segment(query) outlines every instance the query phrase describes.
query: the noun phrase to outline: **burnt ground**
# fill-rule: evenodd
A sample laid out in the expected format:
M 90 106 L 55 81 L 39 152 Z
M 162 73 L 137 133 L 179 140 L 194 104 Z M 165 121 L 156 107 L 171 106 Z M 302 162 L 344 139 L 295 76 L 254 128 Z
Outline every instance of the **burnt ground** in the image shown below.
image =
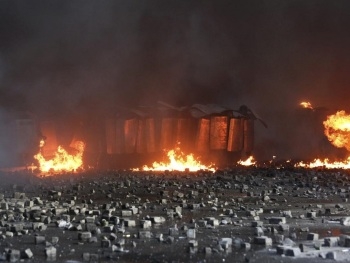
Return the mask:
M 77 174 L 66 174 L 47 177 L 38 177 L 29 172 L 1 172 L 0 177 L 0 261 L 44 262 L 48 261 L 65 262 L 257 262 L 340 262 L 350 260 L 349 244 L 339 244 L 340 235 L 350 235 L 350 227 L 343 219 L 350 215 L 349 190 L 350 175 L 348 171 L 313 169 L 236 167 L 212 173 L 202 171 L 194 173 L 165 172 L 100 171 L 92 170 Z M 333 237 L 337 243 L 327 244 L 327 237 Z M 295 248 L 296 252 L 286 252 L 285 248 Z M 277 247 L 282 245 L 282 253 L 276 253 Z M 310 239 L 311 233 L 319 234 L 317 238 Z M 304 252 L 298 251 L 300 245 L 304 246 Z

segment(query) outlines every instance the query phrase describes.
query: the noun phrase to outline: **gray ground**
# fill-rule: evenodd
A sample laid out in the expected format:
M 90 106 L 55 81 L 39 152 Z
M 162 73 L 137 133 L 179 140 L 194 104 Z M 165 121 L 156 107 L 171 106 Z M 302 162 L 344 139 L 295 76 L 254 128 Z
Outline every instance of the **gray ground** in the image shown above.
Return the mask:
M 339 235 L 350 235 L 350 228 L 343 219 L 350 215 L 349 192 L 349 175 L 347 171 L 313 170 L 289 168 L 237 168 L 212 173 L 202 172 L 193 173 L 163 172 L 98 171 L 93 170 L 78 174 L 67 174 L 39 178 L 28 172 L 3 172 L 0 176 L 0 254 L 0 260 L 15 262 L 20 259 L 29 262 L 53 261 L 60 262 L 106 262 L 110 261 L 129 262 L 286 262 L 338 262 L 350 260 L 349 244 L 339 244 Z M 335 237 L 336 241 L 329 245 L 324 241 L 328 237 Z M 319 234 L 315 240 L 307 240 L 311 233 Z M 296 250 L 295 255 L 285 252 L 283 248 Z M 269 244 L 259 244 L 265 235 Z M 282 253 L 278 254 L 275 248 L 282 245 Z M 298 250 L 301 243 L 304 247 L 304 253 Z M 279 224 L 277 220 L 286 220 L 284 225 Z M 257 228 L 254 224 L 262 226 Z

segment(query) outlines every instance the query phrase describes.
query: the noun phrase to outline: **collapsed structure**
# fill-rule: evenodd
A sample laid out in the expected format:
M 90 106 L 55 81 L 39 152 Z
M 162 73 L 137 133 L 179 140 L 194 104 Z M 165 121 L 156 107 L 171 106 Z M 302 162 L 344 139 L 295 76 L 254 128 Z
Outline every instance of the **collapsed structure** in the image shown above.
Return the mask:
M 62 130 L 62 120 L 38 120 L 29 116 L 16 120 L 14 127 L 17 145 L 13 154 L 20 157 L 21 166 L 33 161 L 31 157 L 39 150 L 39 140 L 45 139 L 45 146 L 40 148 L 44 157 L 51 158 L 59 145 L 67 146 L 70 151 L 75 151 L 77 142 L 83 141 L 86 145 L 84 156 L 87 165 L 102 168 L 117 168 L 124 169 L 138 167 L 157 160 L 163 155 L 164 150 L 170 150 L 179 145 L 184 152 L 193 153 L 199 156 L 205 161 L 215 162 L 218 166 L 229 164 L 243 156 L 250 155 L 254 147 L 254 121 L 259 120 L 266 125 L 253 111 L 246 106 L 241 106 L 238 110 L 212 104 L 206 105 L 199 104 L 183 107 L 175 107 L 160 101 L 158 107 L 141 107 L 133 109 L 120 109 L 104 118 L 99 118 L 85 123 L 81 121 L 75 122 L 74 127 L 68 126 L 69 132 Z

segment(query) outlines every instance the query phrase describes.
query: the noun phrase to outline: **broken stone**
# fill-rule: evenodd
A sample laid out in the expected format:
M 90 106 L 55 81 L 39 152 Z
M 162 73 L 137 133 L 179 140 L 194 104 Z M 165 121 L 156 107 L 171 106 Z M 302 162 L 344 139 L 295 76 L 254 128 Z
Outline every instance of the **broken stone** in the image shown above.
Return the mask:
M 188 244 L 189 244 L 189 247 L 195 248 L 193 247 L 198 247 L 198 241 L 196 240 L 190 240 Z
M 139 239 L 150 239 L 152 237 L 152 233 L 149 231 L 139 231 L 138 236 Z
M 345 218 L 341 218 L 340 223 L 345 226 L 350 226 L 350 217 L 343 217 Z
M 51 243 L 54 245 L 58 244 L 59 238 L 59 237 L 54 236 L 53 238 L 52 236 Z
M 45 250 L 45 253 L 48 260 L 56 260 L 57 251 L 55 247 L 51 246 L 49 248 L 48 246 Z
M 169 235 L 172 236 L 178 236 L 179 234 L 179 230 L 176 225 L 175 227 L 169 228 Z
M 105 240 L 101 240 L 101 247 L 104 248 L 108 248 L 112 245 L 111 244 L 110 240 L 104 239 Z
M 319 238 L 319 234 L 315 233 L 308 233 L 307 236 L 307 240 L 318 240 Z
M 327 259 L 337 260 L 337 252 L 335 251 L 331 251 L 327 253 L 326 256 Z
M 164 241 L 169 244 L 170 244 L 174 243 L 175 239 L 173 236 L 168 236 L 166 240 Z
M 251 224 L 252 227 L 262 227 L 263 225 L 263 221 L 252 221 Z
M 84 242 L 90 241 L 88 240 L 92 237 L 92 233 L 90 232 L 89 232 L 85 231 L 87 232 L 82 232 L 78 234 L 78 239 Z
M 124 226 L 127 227 L 135 227 L 136 225 L 136 221 L 134 220 L 128 219 L 124 219 Z
M 316 218 L 317 216 L 317 212 L 313 211 L 311 212 L 307 212 L 306 217 L 309 218 Z
M 25 249 L 22 254 L 22 257 L 26 259 L 31 259 L 33 256 L 33 254 L 30 248 L 26 249 Z
M 337 237 L 326 237 L 328 238 L 324 238 L 324 245 L 328 247 L 333 247 L 338 246 L 338 244 L 339 238 Z
M 198 226 L 201 227 L 206 227 L 207 223 L 207 221 L 205 220 L 198 220 L 197 223 Z
M 152 227 L 152 222 L 149 220 L 141 220 L 140 223 L 141 228 L 147 229 Z
M 263 236 L 264 235 L 264 231 L 262 227 L 256 227 L 254 233 L 256 236 Z
M 298 247 L 290 247 L 286 246 L 284 249 L 284 255 L 288 256 L 295 257 L 299 256 L 301 253 L 300 248 Z
M 90 253 L 86 252 L 84 252 L 82 258 L 83 256 L 83 261 L 88 261 L 86 262 L 90 261 Z
M 222 238 L 219 240 L 219 244 L 221 248 L 226 249 L 231 248 L 232 246 L 232 238 Z
M 7 254 L 7 257 L 8 261 L 12 262 L 16 262 L 20 260 L 21 254 L 20 255 L 20 250 L 12 249 L 10 249 Z
M 208 255 L 212 254 L 212 249 L 210 247 L 206 247 L 204 248 L 204 252 L 207 256 Z
M 241 248 L 246 250 L 250 250 L 251 248 L 251 244 L 246 242 L 242 242 L 241 244 Z
M 187 232 L 187 237 L 190 239 L 195 239 L 196 237 L 196 230 L 194 229 L 188 229 Z
M 44 244 L 45 242 L 45 236 L 35 236 L 35 244 Z
M 284 217 L 273 217 L 269 218 L 269 224 L 286 224 L 286 218 Z
M 288 224 L 279 224 L 279 230 L 282 231 L 289 231 L 290 227 Z
M 255 237 L 254 239 L 254 243 L 260 245 L 271 246 L 272 244 L 272 239 L 266 236 L 261 236 L 259 237 Z
M 6 231 L 5 234 L 6 237 L 13 237 L 14 235 L 14 233 L 10 231 Z
M 160 224 L 165 222 L 166 220 L 164 217 L 160 216 L 153 216 L 155 217 L 151 217 L 151 221 L 155 224 Z
M 219 220 L 215 218 L 211 217 L 207 218 L 206 217 L 207 223 L 207 225 L 210 225 L 216 227 L 214 226 L 219 226 Z

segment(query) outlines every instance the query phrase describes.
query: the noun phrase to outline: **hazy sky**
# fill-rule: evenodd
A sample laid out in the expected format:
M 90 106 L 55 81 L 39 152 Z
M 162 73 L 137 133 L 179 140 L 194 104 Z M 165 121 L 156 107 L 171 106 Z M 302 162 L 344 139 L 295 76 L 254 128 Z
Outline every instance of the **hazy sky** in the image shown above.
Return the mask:
M 0 0 L 0 104 L 4 109 L 27 110 L 35 112 L 54 112 L 83 110 L 87 108 L 108 108 L 114 105 L 131 106 L 155 104 L 158 99 L 177 105 L 187 105 L 195 103 L 214 103 L 236 107 L 246 104 L 256 110 L 270 125 L 270 130 L 260 132 L 261 137 L 278 136 L 284 111 L 295 108 L 302 99 L 308 99 L 316 105 L 332 108 L 348 108 L 350 92 L 350 47 L 350 1 L 297 0 L 217 1 L 194 1 L 190 0 L 176 1 L 124 1 L 110 0 L 92 1 L 88 0 L 72 1 L 30 1 Z

